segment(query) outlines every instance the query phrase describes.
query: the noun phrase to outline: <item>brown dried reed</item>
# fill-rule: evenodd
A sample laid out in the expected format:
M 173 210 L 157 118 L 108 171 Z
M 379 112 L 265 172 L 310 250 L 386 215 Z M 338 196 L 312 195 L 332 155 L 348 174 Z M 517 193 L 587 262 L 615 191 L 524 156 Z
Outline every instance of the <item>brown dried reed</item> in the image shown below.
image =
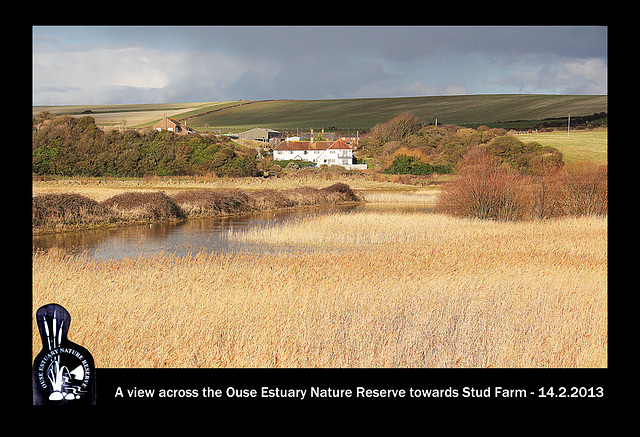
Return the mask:
M 387 219 L 396 226 L 379 226 L 374 232 L 407 235 L 399 239 L 384 235 L 374 247 L 354 247 L 348 241 L 338 250 L 286 253 L 196 254 L 182 257 L 159 255 L 148 258 L 102 261 L 43 253 L 33 254 L 33 306 L 58 301 L 70 311 L 75 321 L 69 338 L 91 350 L 98 367 L 494 367 L 525 368 L 556 367 L 606 367 L 608 342 L 607 313 L 607 218 L 594 216 L 511 222 L 463 219 L 432 214 L 395 214 Z M 34 320 L 33 355 L 42 348 Z M 360 225 L 362 214 L 348 214 L 352 227 Z

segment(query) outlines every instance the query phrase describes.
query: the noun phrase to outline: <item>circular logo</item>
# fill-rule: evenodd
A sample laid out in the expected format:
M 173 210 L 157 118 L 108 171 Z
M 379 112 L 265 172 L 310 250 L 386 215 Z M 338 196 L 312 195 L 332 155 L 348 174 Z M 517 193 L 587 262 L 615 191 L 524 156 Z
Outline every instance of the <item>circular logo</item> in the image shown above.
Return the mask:
M 95 370 L 93 357 L 85 348 L 70 341 L 67 337 L 71 318 L 68 312 L 62 306 L 55 304 L 49 304 L 42 307 L 37 311 L 36 318 L 42 341 L 43 348 L 34 361 L 33 370 L 33 376 L 34 404 L 93 404 L 95 400 Z
M 57 349 L 52 350 L 44 356 L 38 367 L 38 382 L 42 388 L 50 393 L 48 397 L 49 401 L 70 400 L 76 400 L 81 398 L 88 390 L 88 386 L 91 376 L 91 367 L 87 359 L 79 352 L 72 348 L 66 347 L 62 347 Z

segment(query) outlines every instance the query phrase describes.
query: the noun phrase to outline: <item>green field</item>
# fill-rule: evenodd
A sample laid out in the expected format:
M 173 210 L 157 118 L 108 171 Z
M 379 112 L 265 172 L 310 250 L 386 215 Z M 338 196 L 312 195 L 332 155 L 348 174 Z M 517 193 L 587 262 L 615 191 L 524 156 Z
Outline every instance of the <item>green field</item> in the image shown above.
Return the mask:
M 376 124 L 387 121 L 403 112 L 411 112 L 426 121 L 460 125 L 491 124 L 502 121 L 521 120 L 539 120 L 552 117 L 563 117 L 570 113 L 584 115 L 607 111 L 607 96 L 514 95 L 465 95 L 463 96 L 441 96 L 398 98 L 312 100 L 282 100 L 258 102 L 207 115 L 190 120 L 190 125 L 195 128 L 206 125 L 219 127 L 228 130 L 240 130 L 251 127 L 268 127 L 283 131 L 294 131 L 298 128 L 306 130 L 310 128 L 346 131 L 351 130 L 368 130 Z
M 545 146 L 551 146 L 556 148 L 562 152 L 564 161 L 568 163 L 579 162 L 591 162 L 602 165 L 607 164 L 608 148 L 608 129 L 598 129 L 590 131 L 571 131 L 568 135 L 567 131 L 559 131 L 543 133 L 521 134 L 516 135 L 523 142 L 537 142 Z
M 208 102 L 164 104 L 85 106 L 80 105 L 60 107 L 33 107 L 34 113 L 44 110 L 57 114 L 64 113 L 79 115 L 88 110 L 100 125 L 124 124 L 129 127 L 140 127 L 152 125 L 165 113 L 169 116 L 180 119 L 188 118 L 187 125 L 197 130 L 241 131 L 254 127 L 266 127 L 286 132 L 307 131 L 311 128 L 345 132 L 366 131 L 378 123 L 385 122 L 403 112 L 411 112 L 426 121 L 447 124 L 467 125 L 471 127 L 482 124 L 498 126 L 500 122 L 519 120 L 540 120 L 553 117 L 565 117 L 569 114 L 584 115 L 608 111 L 608 96 L 536 95 L 510 95 L 475 95 L 345 99 L 307 100 L 282 100 L 247 102 Z M 515 127 L 512 122 L 504 127 Z M 220 111 L 210 112 L 229 107 Z

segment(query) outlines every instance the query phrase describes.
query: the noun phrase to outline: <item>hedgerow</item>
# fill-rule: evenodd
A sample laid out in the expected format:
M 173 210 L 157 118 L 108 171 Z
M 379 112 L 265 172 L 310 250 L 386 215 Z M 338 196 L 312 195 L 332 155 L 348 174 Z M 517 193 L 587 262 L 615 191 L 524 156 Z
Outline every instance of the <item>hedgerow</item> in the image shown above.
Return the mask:
M 182 136 L 166 131 L 157 131 L 152 129 L 117 131 L 105 131 L 96 126 L 94 117 L 86 116 L 78 118 L 69 115 L 53 116 L 45 111 L 34 116 L 32 126 L 32 173 L 37 176 L 48 175 L 100 177 L 104 176 L 127 177 L 189 175 L 214 173 L 218 176 L 257 176 L 259 172 L 256 165 L 255 154 L 236 145 L 227 138 L 218 136 L 193 134 Z

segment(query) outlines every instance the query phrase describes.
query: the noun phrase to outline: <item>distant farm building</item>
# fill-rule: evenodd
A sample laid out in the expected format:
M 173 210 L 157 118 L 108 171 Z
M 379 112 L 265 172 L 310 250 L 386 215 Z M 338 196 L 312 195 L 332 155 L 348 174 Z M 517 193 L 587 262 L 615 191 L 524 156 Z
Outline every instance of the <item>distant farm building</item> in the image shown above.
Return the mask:
M 273 155 L 273 160 L 297 160 L 313 162 L 317 166 L 326 165 L 330 166 L 335 165 L 339 165 L 349 169 L 367 169 L 366 164 L 357 165 L 353 164 L 354 160 L 353 152 L 354 148 L 342 140 L 332 141 L 294 141 L 289 140 L 281 142 L 274 150 Z
M 158 131 L 165 130 L 170 131 L 181 135 L 193 133 L 197 133 L 192 129 L 182 124 L 177 120 L 163 115 L 163 118 L 157 123 L 152 127 Z
M 269 142 L 273 138 L 281 138 L 282 134 L 279 132 L 271 129 L 263 128 L 254 128 L 247 131 L 239 133 L 238 136 L 239 139 L 252 140 L 256 140 L 260 141 Z

